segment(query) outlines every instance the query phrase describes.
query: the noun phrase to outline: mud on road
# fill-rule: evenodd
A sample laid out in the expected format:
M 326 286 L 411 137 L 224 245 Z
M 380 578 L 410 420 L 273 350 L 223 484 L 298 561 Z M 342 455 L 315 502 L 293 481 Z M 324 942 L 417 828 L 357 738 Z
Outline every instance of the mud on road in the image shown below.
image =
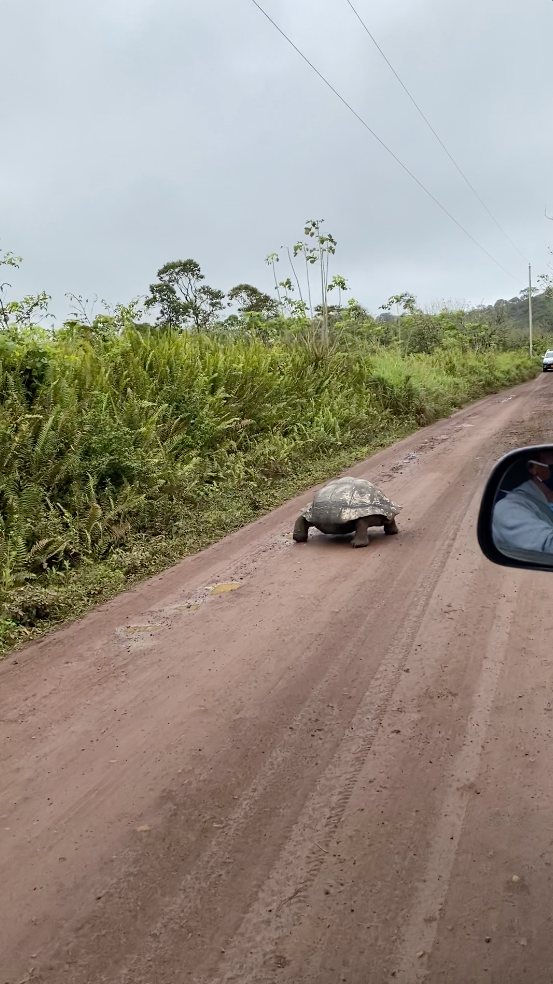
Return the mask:
M 483 482 L 497 456 L 513 446 L 553 438 L 553 389 L 547 376 L 455 414 L 348 471 L 375 482 L 402 507 L 397 538 L 374 531 L 369 549 L 353 551 L 347 540 L 312 533 L 306 546 L 290 541 L 291 527 L 309 493 L 5 661 L 0 670 L 0 983 L 82 984 L 381 984 L 389 982 L 547 984 L 552 980 L 553 773 L 551 763 L 553 713 L 552 582 L 547 575 L 493 568 L 477 550 L 475 523 Z

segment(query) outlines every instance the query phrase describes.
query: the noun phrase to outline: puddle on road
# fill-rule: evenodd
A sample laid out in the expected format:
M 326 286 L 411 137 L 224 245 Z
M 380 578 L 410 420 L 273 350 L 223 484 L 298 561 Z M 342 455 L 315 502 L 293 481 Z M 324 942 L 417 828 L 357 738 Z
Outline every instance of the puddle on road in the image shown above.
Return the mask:
M 239 589 L 241 586 L 241 584 L 237 582 L 228 582 L 226 583 L 222 583 L 212 586 L 205 587 L 211 596 L 230 592 Z
M 152 613 L 153 617 L 161 618 L 160 622 L 144 624 L 126 625 L 116 630 L 116 635 L 125 642 L 127 648 L 142 648 L 150 643 L 150 637 L 164 626 L 170 627 L 176 616 L 188 613 L 195 613 L 214 596 L 224 595 L 237 590 L 243 586 L 242 582 L 234 581 L 228 581 L 205 586 L 199 593 L 180 603 Z

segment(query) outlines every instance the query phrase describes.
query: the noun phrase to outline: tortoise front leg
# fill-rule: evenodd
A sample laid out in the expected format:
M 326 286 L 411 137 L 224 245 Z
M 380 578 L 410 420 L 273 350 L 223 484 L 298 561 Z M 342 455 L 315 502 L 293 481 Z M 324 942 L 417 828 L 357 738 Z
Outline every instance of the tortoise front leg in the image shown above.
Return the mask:
M 385 534 L 390 535 L 396 535 L 399 531 L 394 517 L 391 521 L 384 523 L 384 530 Z
M 297 520 L 294 526 L 293 533 L 293 539 L 295 542 L 302 543 L 307 541 L 308 537 L 308 533 L 310 525 L 302 514 Z
M 370 526 L 374 525 L 370 518 L 363 518 L 356 521 L 356 530 L 355 535 L 352 541 L 352 547 L 365 547 L 369 545 L 369 539 L 368 530 Z

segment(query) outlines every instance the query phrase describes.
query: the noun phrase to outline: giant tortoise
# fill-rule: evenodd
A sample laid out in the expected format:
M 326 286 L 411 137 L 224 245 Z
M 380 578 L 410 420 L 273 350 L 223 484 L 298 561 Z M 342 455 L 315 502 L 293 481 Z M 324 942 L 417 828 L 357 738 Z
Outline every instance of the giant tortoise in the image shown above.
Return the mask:
M 369 527 L 383 526 L 385 533 L 391 535 L 399 532 L 394 517 L 399 513 L 399 507 L 392 502 L 377 488 L 366 480 L 346 476 L 330 482 L 315 494 L 313 501 L 303 511 L 294 526 L 293 539 L 297 542 L 307 542 L 309 527 L 314 526 L 321 532 L 327 534 L 344 534 L 356 532 L 352 542 L 352 547 L 364 547 L 369 545 Z

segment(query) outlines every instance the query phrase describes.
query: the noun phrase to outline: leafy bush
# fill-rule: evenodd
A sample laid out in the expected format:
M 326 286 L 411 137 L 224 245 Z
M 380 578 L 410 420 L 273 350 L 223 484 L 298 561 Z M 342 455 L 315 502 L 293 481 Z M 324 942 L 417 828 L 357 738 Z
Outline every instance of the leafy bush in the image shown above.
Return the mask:
M 127 584 L 212 541 L 310 485 L 412 429 L 448 414 L 467 401 L 527 379 L 535 373 L 535 365 L 521 352 L 476 352 L 453 346 L 404 356 L 393 346 L 384 349 L 364 334 L 342 346 L 338 332 L 332 347 L 318 353 L 300 333 L 270 343 L 255 337 L 212 336 L 126 327 L 117 332 L 83 330 L 73 325 L 57 332 L 15 326 L 0 333 L 0 644 L 5 648 L 122 589 Z

